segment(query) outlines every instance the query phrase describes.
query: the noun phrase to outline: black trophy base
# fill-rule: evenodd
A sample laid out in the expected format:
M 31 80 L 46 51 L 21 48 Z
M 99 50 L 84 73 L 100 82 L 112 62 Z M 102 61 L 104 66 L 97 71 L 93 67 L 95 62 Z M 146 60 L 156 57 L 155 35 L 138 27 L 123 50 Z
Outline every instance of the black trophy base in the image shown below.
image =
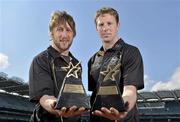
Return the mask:
M 105 107 L 109 109 L 112 107 L 116 109 L 120 112 L 126 111 L 123 99 L 122 99 L 121 95 L 97 95 L 96 99 L 95 100 L 95 101 L 92 106 L 91 111 L 100 110 L 101 110 L 101 107 Z
M 55 109 L 61 109 L 63 107 L 69 108 L 75 105 L 75 106 L 79 107 L 77 108 L 84 107 L 86 109 L 90 109 L 90 106 L 89 99 L 85 94 L 69 93 L 63 93 L 58 99 L 58 100 L 55 106 Z

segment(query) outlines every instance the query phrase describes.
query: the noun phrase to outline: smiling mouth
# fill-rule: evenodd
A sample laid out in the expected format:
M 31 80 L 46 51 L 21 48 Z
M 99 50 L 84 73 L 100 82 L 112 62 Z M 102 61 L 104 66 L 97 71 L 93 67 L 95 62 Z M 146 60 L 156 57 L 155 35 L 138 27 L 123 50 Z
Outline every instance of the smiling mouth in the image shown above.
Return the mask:
M 68 40 L 60 40 L 60 42 L 68 42 Z

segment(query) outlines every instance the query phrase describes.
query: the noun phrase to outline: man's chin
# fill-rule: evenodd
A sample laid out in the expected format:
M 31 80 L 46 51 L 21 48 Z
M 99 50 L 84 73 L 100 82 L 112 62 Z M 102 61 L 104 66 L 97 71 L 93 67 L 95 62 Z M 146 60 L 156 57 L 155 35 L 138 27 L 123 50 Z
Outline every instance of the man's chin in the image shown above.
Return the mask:
M 69 50 L 69 46 L 57 46 L 58 49 L 62 51 L 64 51 Z
M 110 43 L 112 41 L 108 39 L 104 39 L 103 42 L 106 43 Z

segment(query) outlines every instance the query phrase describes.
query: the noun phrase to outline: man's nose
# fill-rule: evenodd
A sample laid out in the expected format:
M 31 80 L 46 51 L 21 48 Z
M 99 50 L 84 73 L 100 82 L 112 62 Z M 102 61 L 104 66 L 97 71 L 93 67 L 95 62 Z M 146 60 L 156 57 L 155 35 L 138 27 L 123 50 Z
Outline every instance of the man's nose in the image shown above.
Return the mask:
M 61 34 L 62 37 L 67 37 L 67 35 L 68 35 L 66 31 L 63 31 Z
M 106 25 L 105 24 L 102 28 L 103 31 L 107 31 L 108 30 L 108 26 Z

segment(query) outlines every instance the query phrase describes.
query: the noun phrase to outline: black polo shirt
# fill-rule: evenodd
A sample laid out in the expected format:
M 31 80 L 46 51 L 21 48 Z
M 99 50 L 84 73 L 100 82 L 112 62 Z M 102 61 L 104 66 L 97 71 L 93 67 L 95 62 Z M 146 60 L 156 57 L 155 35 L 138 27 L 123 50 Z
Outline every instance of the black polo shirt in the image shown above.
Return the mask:
M 68 71 L 69 70 L 64 70 L 66 69 L 62 67 L 68 67 L 69 65 L 70 60 L 74 66 L 75 65 L 79 62 L 70 52 L 69 55 L 70 56 L 63 56 L 57 51 L 52 47 L 50 46 L 44 51 L 39 54 L 34 58 L 30 67 L 29 76 L 29 89 L 30 101 L 38 103 L 40 98 L 44 95 L 51 95 L 57 97 L 63 81 Z M 60 118 L 50 114 L 44 110 L 45 116 L 45 120 L 42 121 L 46 121 L 55 122 L 57 121 L 60 122 Z M 72 121 L 77 122 L 79 118 L 77 117 L 71 117 L 67 119 L 66 118 L 65 122 L 70 122 Z M 55 85 L 54 79 L 52 71 L 52 61 L 54 65 L 55 76 L 57 83 L 57 85 Z M 81 79 L 81 72 L 78 74 Z
M 107 68 L 106 65 L 107 64 L 113 59 L 110 58 L 115 57 L 122 53 L 122 59 L 121 61 L 122 65 L 121 70 L 121 74 L 118 74 L 121 76 L 120 81 L 118 81 L 121 92 L 123 92 L 123 86 L 126 85 L 134 85 L 138 90 L 144 88 L 144 84 L 143 75 L 144 75 L 143 70 L 143 63 L 141 55 L 138 48 L 134 46 L 130 45 L 126 43 L 121 39 L 119 39 L 113 47 L 105 52 L 104 53 L 103 47 L 99 48 L 101 49 L 91 57 L 88 63 L 88 90 L 91 91 L 92 91 L 91 102 L 91 104 L 94 100 L 98 83 L 99 74 L 100 72 L 100 68 L 102 71 L 102 68 Z M 128 117 L 128 122 L 136 122 L 137 116 L 136 111 L 138 111 L 134 108 L 131 113 L 130 111 Z M 101 122 L 101 121 L 98 116 L 93 116 L 90 118 L 94 117 L 93 121 L 97 121 Z M 103 122 L 112 122 L 109 120 L 103 120 Z

